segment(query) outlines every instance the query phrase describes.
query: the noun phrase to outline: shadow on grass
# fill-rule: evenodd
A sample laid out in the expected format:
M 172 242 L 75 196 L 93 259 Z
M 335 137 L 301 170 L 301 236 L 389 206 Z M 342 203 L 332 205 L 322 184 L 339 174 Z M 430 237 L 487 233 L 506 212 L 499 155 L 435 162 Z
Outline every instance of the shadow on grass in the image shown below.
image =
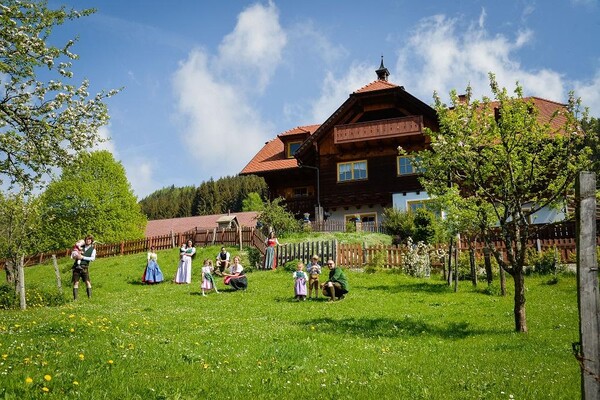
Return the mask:
M 492 334 L 498 334 L 503 333 L 499 330 L 487 330 L 472 328 L 468 322 L 456 322 L 450 323 L 445 326 L 439 326 L 417 319 L 406 317 L 402 319 L 378 318 L 354 318 L 344 319 L 322 318 L 302 321 L 301 325 L 314 327 L 316 330 L 330 333 L 352 335 L 363 337 L 390 337 L 413 336 L 430 335 L 437 336 L 448 339 L 461 339 L 475 335 Z
M 291 296 L 287 296 L 283 297 L 284 296 L 274 297 L 274 301 L 280 303 L 307 303 L 316 302 L 314 303 L 321 302 L 327 302 L 328 300 L 329 299 L 322 296 L 318 298 L 309 298 L 307 297 L 305 301 L 298 301 L 295 297 Z
M 404 283 L 393 285 L 364 286 L 355 286 L 358 288 L 369 290 L 384 291 L 390 293 L 415 292 L 428 293 L 432 293 L 436 294 L 441 293 L 448 293 L 453 292 L 453 288 L 449 286 L 444 282 L 421 282 L 417 283 L 404 284 Z

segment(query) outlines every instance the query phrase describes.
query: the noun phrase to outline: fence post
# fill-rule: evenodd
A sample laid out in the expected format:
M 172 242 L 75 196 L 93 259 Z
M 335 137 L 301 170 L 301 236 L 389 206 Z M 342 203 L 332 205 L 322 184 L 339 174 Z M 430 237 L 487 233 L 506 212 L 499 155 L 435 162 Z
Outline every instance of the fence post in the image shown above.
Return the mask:
M 61 277 L 57 262 L 57 259 L 55 254 L 52 255 L 52 260 L 56 277 L 58 290 L 61 295 L 63 294 L 62 284 L 61 279 Z
M 121 241 L 120 246 L 120 255 L 123 255 L 124 253 L 124 243 L 125 242 Z
M 596 225 L 595 221 L 596 207 L 595 191 L 596 187 L 596 174 L 592 172 L 580 172 L 577 178 L 576 187 L 576 198 L 578 202 L 576 210 L 577 234 L 577 265 L 580 347 L 578 357 L 581 369 L 581 386 L 582 396 L 584 400 L 600 399 L 600 297 L 598 289 L 598 268 L 596 254 Z
M 22 255 L 18 264 L 18 280 L 19 278 L 18 287 L 20 299 L 20 306 L 21 310 L 25 310 L 26 308 L 25 282 L 24 265 L 24 255 Z

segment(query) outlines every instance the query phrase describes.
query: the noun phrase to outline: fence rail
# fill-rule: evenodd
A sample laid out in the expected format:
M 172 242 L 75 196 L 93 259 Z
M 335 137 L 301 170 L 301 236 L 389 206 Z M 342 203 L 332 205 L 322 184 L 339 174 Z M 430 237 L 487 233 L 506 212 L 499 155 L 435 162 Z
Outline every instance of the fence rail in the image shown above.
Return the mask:
M 255 246 L 264 257 L 266 247 L 265 238 L 256 227 L 242 227 L 241 229 L 209 228 L 198 227 L 189 231 L 109 244 L 96 243 L 96 256 L 100 258 L 146 252 L 153 245 L 156 251 L 177 247 L 191 238 L 197 246 L 223 245 L 228 246 Z M 322 261 L 331 258 L 335 259 L 338 265 L 346 267 L 357 267 L 369 265 L 379 253 L 384 253 L 382 262 L 385 267 L 399 267 L 402 263 L 402 254 L 407 250 L 403 247 L 387 246 L 378 246 L 368 247 L 358 244 L 339 244 L 333 240 L 322 242 L 309 242 L 281 245 L 276 248 L 277 264 L 281 265 L 291 260 L 297 259 L 307 263 L 315 253 Z M 556 224 L 551 224 L 538 228 L 528 242 L 528 246 L 539 252 L 556 249 L 562 263 L 572 263 L 576 256 L 575 224 L 571 222 Z M 59 258 L 69 256 L 72 251 L 68 248 L 24 257 L 25 266 L 40 264 L 49 260 L 55 255 Z M 346 231 L 347 224 L 343 221 L 325 221 L 320 223 L 311 222 L 311 228 L 315 231 Z M 370 222 L 356 224 L 357 230 L 368 232 L 381 232 L 381 224 Z M 479 241 L 474 243 L 476 254 L 483 255 L 483 243 Z M 468 244 L 465 240 L 461 240 L 458 251 L 468 251 Z M 497 241 L 493 244 L 506 256 L 506 250 L 501 242 Z M 4 267 L 6 260 L 0 260 L 0 269 Z M 600 221 L 597 221 L 597 232 L 600 232 Z M 596 244 L 600 246 L 600 236 Z

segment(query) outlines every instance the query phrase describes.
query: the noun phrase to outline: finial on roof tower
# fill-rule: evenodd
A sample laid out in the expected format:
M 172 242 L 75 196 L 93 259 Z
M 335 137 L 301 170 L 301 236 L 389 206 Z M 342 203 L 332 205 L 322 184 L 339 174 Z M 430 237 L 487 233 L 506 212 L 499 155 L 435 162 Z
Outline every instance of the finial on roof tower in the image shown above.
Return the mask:
M 383 54 L 381 57 L 381 62 L 380 66 L 378 70 L 376 70 L 378 80 L 380 80 L 387 81 L 390 74 L 387 68 L 385 68 L 383 60 Z

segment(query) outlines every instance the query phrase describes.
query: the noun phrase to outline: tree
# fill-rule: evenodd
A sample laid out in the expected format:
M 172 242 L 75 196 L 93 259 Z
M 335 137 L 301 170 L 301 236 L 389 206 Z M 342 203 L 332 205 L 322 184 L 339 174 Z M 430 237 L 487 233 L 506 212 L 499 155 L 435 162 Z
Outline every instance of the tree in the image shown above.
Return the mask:
M 28 193 L 37 186 L 42 186 L 44 177 L 51 174 L 55 168 L 65 167 L 72 163 L 75 154 L 86 151 L 101 139 L 97 129 L 108 122 L 107 108 L 103 101 L 117 91 L 101 92 L 91 98 L 88 92 L 89 82 L 85 79 L 79 86 L 70 83 L 73 76 L 71 65 L 78 56 L 70 51 L 75 41 L 71 40 L 61 47 L 48 46 L 48 42 L 53 28 L 69 20 L 92 14 L 94 10 L 66 11 L 64 7 L 54 10 L 48 9 L 46 1 L 30 1 L 6 0 L 1 4 L 0 17 L 0 107 L 0 184 Z M 38 80 L 38 74 L 42 74 L 49 81 L 45 82 Z
M 146 218 L 142 213 L 128 181 L 122 164 L 114 159 L 109 151 L 98 151 L 81 155 L 78 163 L 64 169 L 60 179 L 50 183 L 41 197 L 42 233 L 46 240 L 46 249 L 55 249 L 69 247 L 77 240 L 88 234 L 93 234 L 95 238 L 105 243 L 144 237 Z
M 259 194 L 255 192 L 250 192 L 247 196 L 242 203 L 242 211 L 262 211 L 264 208 L 264 204 L 262 199 Z
M 17 284 L 17 279 L 16 268 L 22 257 L 28 254 L 34 254 L 40 248 L 39 233 L 40 220 L 39 211 L 39 198 L 31 195 L 27 197 L 23 192 L 17 193 L 0 194 L 0 258 L 4 258 L 8 261 L 5 266 L 6 278 L 7 282 Z
M 440 132 L 425 130 L 432 148 L 414 154 L 413 160 L 423 172 L 422 183 L 430 195 L 440 197 L 459 196 L 464 200 L 461 206 L 470 207 L 482 228 L 482 237 L 500 266 L 513 277 L 515 287 L 514 304 L 515 330 L 521 332 L 527 332 L 525 300 L 524 267 L 527 240 L 531 232 L 530 218 L 535 212 L 564 200 L 565 194 L 573 188 L 574 178 L 579 171 L 591 165 L 591 143 L 597 144 L 597 135 L 580 130 L 581 104 L 571 93 L 567 106 L 557 108 L 550 121 L 542 121 L 535 103 L 523 97 L 523 88 L 517 84 L 513 97 L 497 85 L 494 75 L 490 73 L 490 85 L 495 101 L 485 97 L 480 101 L 472 100 L 471 88 L 467 88 L 466 97 L 459 97 L 455 91 L 451 92 L 452 107 L 448 108 L 435 93 L 435 107 L 439 117 Z M 500 239 L 506 250 L 506 259 L 494 244 L 495 239 Z
M 277 234 L 277 236 L 281 237 L 291 233 L 300 231 L 300 223 L 295 218 L 293 214 L 288 211 L 283 203 L 284 199 L 280 197 L 271 201 L 267 200 L 264 205 L 264 209 L 257 215 L 257 220 L 261 222 L 266 231 L 271 227 Z

